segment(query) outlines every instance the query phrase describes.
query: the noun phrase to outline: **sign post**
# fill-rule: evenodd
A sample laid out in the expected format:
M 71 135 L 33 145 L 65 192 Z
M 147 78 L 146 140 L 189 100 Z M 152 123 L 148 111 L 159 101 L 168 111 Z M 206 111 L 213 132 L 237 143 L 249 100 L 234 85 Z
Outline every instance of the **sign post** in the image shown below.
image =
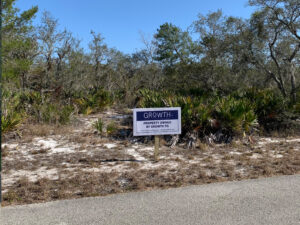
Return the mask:
M 154 160 L 157 161 L 159 160 L 159 144 L 160 140 L 159 136 L 156 135 L 155 138 L 155 143 L 154 156 Z
M 155 138 L 154 158 L 157 162 L 159 154 L 159 135 L 170 135 L 181 134 L 181 107 L 171 107 L 169 108 L 137 108 L 133 110 L 133 132 L 134 136 L 145 136 L 154 135 Z

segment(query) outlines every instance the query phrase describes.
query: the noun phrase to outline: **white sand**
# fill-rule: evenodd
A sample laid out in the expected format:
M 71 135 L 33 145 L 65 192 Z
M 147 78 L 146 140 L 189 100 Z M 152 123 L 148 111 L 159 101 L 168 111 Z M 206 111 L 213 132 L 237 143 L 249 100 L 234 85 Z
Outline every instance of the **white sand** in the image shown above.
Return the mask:
M 37 170 L 33 171 L 26 170 L 10 171 L 11 172 L 7 174 L 3 174 L 3 186 L 9 186 L 11 185 L 18 180 L 23 177 L 25 177 L 31 182 L 35 182 L 40 179 L 42 178 L 46 178 L 51 180 L 55 180 L 58 179 L 58 173 L 57 169 L 53 168 L 51 169 L 47 169 L 47 167 L 42 167 Z
M 109 149 L 117 147 L 117 144 L 113 143 L 107 143 L 103 145 L 105 146 L 105 147 Z
M 131 155 L 132 156 L 137 160 L 141 161 L 145 161 L 146 159 L 146 158 L 142 156 L 138 153 L 136 149 L 132 148 L 129 148 L 125 150 L 127 154 Z

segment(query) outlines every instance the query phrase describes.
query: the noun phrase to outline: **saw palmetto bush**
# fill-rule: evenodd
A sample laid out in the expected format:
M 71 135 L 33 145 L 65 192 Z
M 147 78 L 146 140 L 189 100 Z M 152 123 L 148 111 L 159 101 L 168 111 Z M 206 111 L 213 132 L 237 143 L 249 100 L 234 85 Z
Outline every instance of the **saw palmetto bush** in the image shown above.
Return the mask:
M 181 107 L 181 113 L 183 134 L 196 130 L 198 131 L 199 135 L 209 134 L 214 129 L 210 122 L 212 119 L 217 120 L 220 127 L 217 129 L 226 129 L 230 131 L 234 134 L 240 134 L 243 132 L 248 132 L 250 129 L 256 122 L 257 117 L 254 111 L 254 106 L 250 101 L 245 98 L 237 99 L 233 97 L 213 97 L 203 96 L 201 97 L 197 96 L 177 95 L 175 93 L 167 92 L 157 92 L 149 90 L 142 90 L 140 93 L 138 107 Z
M 37 122 L 41 123 L 56 124 L 60 124 L 64 125 L 70 122 L 71 116 L 74 110 L 73 106 L 57 99 L 53 99 L 53 96 L 50 94 L 41 94 L 35 91 L 28 91 L 22 93 L 21 98 L 22 105 L 21 107 L 31 118 Z
M 1 122 L 2 124 L 1 129 L 2 133 L 5 133 L 9 131 L 14 130 L 17 126 L 21 124 L 23 120 L 26 116 L 26 113 L 22 110 L 20 110 L 21 106 L 20 93 L 13 93 L 7 90 L 4 90 L 2 96 L 2 109 Z
M 106 91 L 100 89 L 84 95 L 82 93 L 81 96 L 77 98 L 75 98 L 74 102 L 77 106 L 79 109 L 79 113 L 83 114 L 88 115 L 95 112 L 100 111 L 109 106 L 113 104 L 114 100 L 112 95 Z
M 18 110 L 22 107 L 20 107 L 21 103 L 20 98 L 20 93 L 16 92 L 17 93 L 13 93 L 7 90 L 3 90 L 2 99 L 2 109 L 1 122 L 2 124 L 1 129 L 2 133 L 5 133 L 9 131 L 14 130 L 17 126 L 21 124 L 23 119 L 26 117 L 26 113 L 24 111 Z
M 254 112 L 255 112 L 259 124 L 265 131 L 280 130 L 284 130 L 289 129 L 289 123 L 292 122 L 289 117 L 287 113 L 288 111 L 292 111 L 292 114 L 294 114 L 293 110 L 289 109 L 289 104 L 288 100 L 283 98 L 280 94 L 278 94 L 275 90 L 269 89 L 260 90 L 255 88 L 251 88 L 239 93 L 235 93 L 235 97 L 239 99 L 246 99 L 252 103 Z M 294 109 L 295 105 L 292 106 Z
M 245 92 L 244 97 L 248 99 L 249 101 L 253 102 L 254 110 L 257 116 L 260 123 L 263 124 L 267 121 L 269 120 L 276 119 L 276 117 L 286 110 L 287 106 L 287 103 L 282 96 L 276 93 L 272 90 L 267 89 L 265 90 L 250 89 Z
M 212 118 L 212 109 L 210 106 L 203 104 L 201 104 L 196 107 L 195 106 L 194 114 L 195 122 L 197 126 L 197 130 L 201 132 L 202 134 L 203 135 L 209 133 L 211 128 L 210 125 L 210 121 Z
M 181 107 L 181 116 L 183 133 L 185 133 L 196 128 L 196 127 L 200 127 L 204 128 L 207 124 L 208 120 L 210 116 L 210 111 L 208 106 L 207 109 L 203 103 L 202 105 L 202 99 L 197 97 L 185 96 L 177 95 L 171 92 L 165 91 L 160 92 L 144 89 L 139 91 L 139 101 L 137 107 L 145 108 L 156 107 Z
M 158 92 L 147 89 L 143 89 L 138 92 L 138 96 L 139 100 L 137 106 L 141 108 L 160 107 L 165 107 L 166 105 L 167 104 L 163 101 L 167 96 L 167 92 Z
M 173 106 L 181 107 L 182 126 L 184 133 L 197 129 L 200 133 L 204 134 L 209 128 L 209 120 L 211 119 L 211 115 L 212 111 L 211 106 L 207 104 L 206 103 L 205 99 L 199 97 L 183 96 L 176 96 L 175 95 L 172 107 Z
M 1 116 L 1 120 L 2 124 L 1 128 L 2 134 L 7 133 L 9 131 L 14 130 L 17 126 L 21 124 L 24 117 L 25 116 L 21 114 L 16 112 L 11 112 L 9 113 Z
M 246 99 L 235 99 L 229 96 L 230 97 L 225 97 L 220 99 L 217 103 L 214 110 L 214 116 L 220 123 L 222 127 L 227 129 L 231 131 L 236 134 L 240 134 L 244 132 L 249 132 L 251 127 L 257 122 L 257 118 L 255 113 L 253 109 L 255 107 Z
M 53 103 L 47 101 L 40 105 L 36 105 L 38 104 L 33 105 L 33 112 L 34 112 L 32 116 L 39 122 L 41 123 L 54 124 L 60 124 L 64 125 L 70 122 L 72 112 L 74 111 L 73 107 L 69 105 L 64 105 L 57 103 Z

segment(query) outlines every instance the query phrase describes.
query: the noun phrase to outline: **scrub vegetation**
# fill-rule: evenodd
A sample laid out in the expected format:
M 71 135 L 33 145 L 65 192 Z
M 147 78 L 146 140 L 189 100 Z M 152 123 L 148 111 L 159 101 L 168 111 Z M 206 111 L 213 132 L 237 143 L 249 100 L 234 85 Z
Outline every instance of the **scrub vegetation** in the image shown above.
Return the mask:
M 300 2 L 293 0 L 248 0 L 249 7 L 255 7 L 255 11 L 248 20 L 224 15 L 220 10 L 196 17 L 187 31 L 171 23 L 162 23 L 150 40 L 142 37 L 145 47 L 131 54 L 126 54 L 107 46 L 101 34 L 91 31 L 92 40 L 86 50 L 68 29 L 60 30 L 57 20 L 46 11 L 36 26 L 32 22 L 38 10 L 37 6 L 22 12 L 15 7 L 16 0 L 2 0 L 2 17 L 3 23 L 2 44 L 3 62 L 1 131 L 3 139 L 3 177 L 4 204 L 18 204 L 87 196 L 92 196 L 136 190 L 147 190 L 151 188 L 162 188 L 275 175 L 300 173 L 299 150 L 300 118 Z M 182 116 L 182 135 L 161 137 L 161 161 L 153 162 L 153 137 L 132 137 L 132 108 L 181 107 Z
M 143 137 L 135 138 L 126 130 L 130 130 L 130 126 L 124 125 L 131 116 L 123 113 L 116 113 L 114 109 L 100 113 L 78 116 L 75 122 L 67 126 L 45 125 L 36 124 L 28 126 L 24 124 L 19 127 L 23 138 L 11 139 L 3 145 L 3 205 L 26 204 L 64 199 L 97 196 L 134 191 L 140 191 L 207 183 L 258 178 L 279 175 L 288 175 L 300 173 L 300 137 L 266 137 L 254 136 L 251 140 L 247 137 L 235 139 L 229 144 L 213 144 L 198 141 L 193 149 L 188 149 L 188 144 L 184 141 L 180 142 L 174 147 L 170 149 L 170 137 L 166 136 L 160 140 L 159 162 L 155 161 L 153 151 L 154 147 L 152 138 Z M 119 133 L 106 133 L 106 127 L 113 122 Z M 94 126 L 98 122 L 99 117 L 104 128 L 100 136 L 99 129 Z

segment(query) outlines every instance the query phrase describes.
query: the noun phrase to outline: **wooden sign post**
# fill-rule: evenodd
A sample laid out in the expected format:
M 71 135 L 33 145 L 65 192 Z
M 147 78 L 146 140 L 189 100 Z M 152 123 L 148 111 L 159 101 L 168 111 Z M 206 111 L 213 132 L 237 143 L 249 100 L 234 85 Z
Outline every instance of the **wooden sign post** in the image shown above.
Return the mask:
M 154 159 L 155 161 L 159 161 L 159 144 L 160 140 L 159 136 L 156 135 L 155 138 L 155 142 L 154 155 Z
M 169 108 L 138 108 L 133 110 L 133 131 L 134 136 L 145 136 L 154 135 L 155 137 L 154 156 L 154 160 L 157 161 L 159 160 L 159 145 L 160 139 L 159 135 L 168 135 L 181 134 L 181 107 L 171 107 Z

